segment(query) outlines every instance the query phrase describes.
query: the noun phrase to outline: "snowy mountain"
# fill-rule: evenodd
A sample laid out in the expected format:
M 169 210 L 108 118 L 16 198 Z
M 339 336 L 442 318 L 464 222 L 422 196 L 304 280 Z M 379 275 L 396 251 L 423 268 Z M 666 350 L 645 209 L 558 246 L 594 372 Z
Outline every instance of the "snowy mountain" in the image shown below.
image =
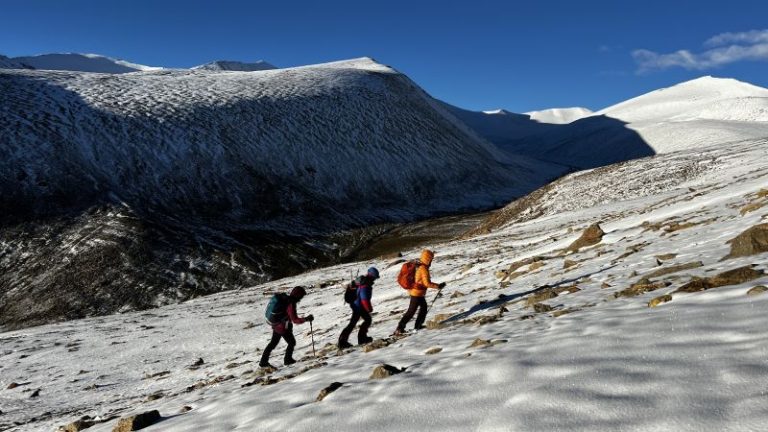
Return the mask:
M 437 252 L 431 271 L 433 280 L 448 284 L 429 312 L 427 328 L 401 339 L 389 338 L 409 299 L 395 281 L 400 262 L 382 258 L 331 267 L 237 291 L 218 294 L 156 309 L 61 323 L 1 334 L 0 389 L 0 430 L 48 431 L 86 416 L 93 432 L 111 431 L 121 417 L 157 409 L 162 421 L 146 431 L 233 430 L 389 431 L 504 430 L 527 431 L 562 430 L 726 431 L 761 430 L 768 420 L 761 398 L 765 392 L 768 290 L 766 224 L 768 220 L 768 140 L 761 139 L 691 149 L 570 175 L 528 197 L 529 205 L 518 208 L 517 216 L 477 236 L 430 246 Z M 295 326 L 298 364 L 282 367 L 283 342 L 271 356 L 278 371 L 260 370 L 256 365 L 270 333 L 261 317 L 272 292 L 313 284 L 299 308 L 300 315 L 314 314 L 313 335 L 306 324 Z M 373 344 L 340 352 L 333 348 L 350 312 L 342 300 L 341 286 L 355 271 L 375 264 L 383 275 L 373 287 Z M 392 376 L 376 379 L 371 373 L 385 363 Z M 418 249 L 405 250 L 405 258 L 417 257 Z
M 524 113 L 532 119 L 541 123 L 560 124 L 567 124 L 590 115 L 593 113 L 588 108 L 577 107 L 573 107 L 571 108 L 556 108 L 538 111 L 533 111 Z
M 251 73 L 240 72 L 164 70 L 108 75 L 73 72 L 0 70 L 0 173 L 0 251 L 0 325 L 25 325 L 168 303 L 224 289 L 237 288 L 338 260 L 368 234 L 348 230 L 448 213 L 496 206 L 524 194 L 562 173 L 562 169 L 523 158 L 511 158 L 480 138 L 401 73 L 366 58 L 313 66 Z
M 731 79 L 703 77 L 646 94 L 607 108 L 529 141 L 521 140 L 508 143 L 508 148 L 513 148 L 515 152 L 537 158 L 582 168 L 590 168 L 654 154 L 704 147 L 712 144 L 768 137 L 768 89 Z
M 3 57 L 10 62 L 4 63 L 2 58 L 0 58 L 0 69 L 5 68 L 16 68 L 46 70 L 79 71 L 86 72 L 109 73 L 125 73 L 139 71 L 159 70 L 163 68 L 142 65 L 108 57 L 94 54 L 57 53 L 53 54 L 46 54 L 34 56 L 27 56 L 11 58 Z
M 230 71 L 256 71 L 277 69 L 277 67 L 269 63 L 262 60 L 252 63 L 248 63 L 236 61 L 228 61 L 220 60 L 197 66 L 192 68 L 194 70 Z

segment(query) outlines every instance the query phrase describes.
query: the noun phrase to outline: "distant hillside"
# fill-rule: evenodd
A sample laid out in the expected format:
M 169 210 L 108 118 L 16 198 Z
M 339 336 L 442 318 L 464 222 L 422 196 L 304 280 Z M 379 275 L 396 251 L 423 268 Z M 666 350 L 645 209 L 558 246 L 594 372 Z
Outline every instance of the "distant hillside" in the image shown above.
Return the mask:
M 361 235 L 344 237 L 349 229 L 495 206 L 535 189 L 563 171 L 525 158 L 510 158 L 474 134 L 405 76 L 368 58 L 260 73 L 170 70 L 108 75 L 75 72 L 0 70 L 0 172 L 9 173 L 0 179 L 0 241 L 4 251 L 0 258 L 0 323 L 16 324 L 113 312 L 122 308 L 142 308 L 224 289 L 237 288 L 340 259 L 346 248 L 366 239 Z

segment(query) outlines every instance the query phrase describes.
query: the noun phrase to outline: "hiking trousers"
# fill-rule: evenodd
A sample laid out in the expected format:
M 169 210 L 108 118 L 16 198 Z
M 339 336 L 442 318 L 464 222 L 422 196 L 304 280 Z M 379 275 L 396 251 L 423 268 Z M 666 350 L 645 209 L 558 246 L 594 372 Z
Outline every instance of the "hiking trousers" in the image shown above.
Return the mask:
M 349 336 L 350 336 L 360 318 L 362 318 L 363 322 L 360 327 L 358 334 L 358 344 L 368 343 L 368 337 L 367 333 L 372 321 L 371 315 L 367 311 L 362 308 L 357 308 L 351 305 L 352 315 L 348 324 L 342 331 L 338 341 L 340 345 L 348 343 Z
M 269 362 L 269 358 L 271 353 L 278 344 L 281 338 L 285 340 L 288 345 L 285 352 L 284 361 L 291 361 L 293 360 L 292 356 L 294 348 L 296 344 L 295 338 L 290 328 L 281 334 L 273 330 L 272 336 L 270 341 L 264 350 L 261 359 L 261 364 L 265 364 Z
M 427 310 L 427 302 L 425 297 L 410 296 L 410 301 L 409 308 L 403 316 L 398 324 L 398 330 L 405 331 L 405 327 L 412 318 L 418 308 L 418 314 L 415 323 L 415 329 L 419 329 L 423 327 L 423 324 L 426 318 Z

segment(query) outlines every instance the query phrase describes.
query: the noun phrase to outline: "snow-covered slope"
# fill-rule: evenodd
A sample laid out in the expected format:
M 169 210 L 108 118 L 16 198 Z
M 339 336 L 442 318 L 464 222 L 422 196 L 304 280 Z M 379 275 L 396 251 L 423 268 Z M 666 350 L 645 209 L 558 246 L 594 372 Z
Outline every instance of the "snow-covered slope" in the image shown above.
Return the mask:
M 529 141 L 521 140 L 509 144 L 514 151 L 538 158 L 583 168 L 590 168 L 649 155 L 702 147 L 717 143 L 768 137 L 768 89 L 730 79 L 703 77 L 668 88 L 655 91 L 602 110 Z
M 157 71 L 110 75 L 71 72 L 0 70 L 0 223 L 9 228 L 1 232 L 0 319 L 17 325 L 32 313 L 38 321 L 114 311 L 124 306 L 142 307 L 243 285 L 243 275 L 255 281 L 284 275 L 339 258 L 341 245 L 333 236 L 351 228 L 497 205 L 533 190 L 561 172 L 557 169 L 521 158 L 511 159 L 474 134 L 405 76 L 368 58 L 313 66 L 255 73 L 210 71 Z
M 193 67 L 193 70 L 231 71 L 256 71 L 277 69 L 277 67 L 267 62 L 260 60 L 256 62 L 250 63 L 235 61 L 230 61 L 220 60 Z
M 560 125 L 545 122 L 541 122 L 532 118 L 529 114 L 520 114 L 501 109 L 488 111 L 470 111 L 445 103 L 444 106 L 455 116 L 486 139 L 494 143 L 503 149 L 507 148 L 507 143 L 513 141 L 531 139 L 551 131 Z
M 94 54 L 60 53 L 31 56 L 17 57 L 9 59 L 14 63 L 6 65 L 0 60 L 0 68 L 19 68 L 18 65 L 24 65 L 26 69 L 51 70 L 76 71 L 104 73 L 125 73 L 139 71 L 158 70 L 163 68 L 142 65 L 108 57 Z
M 652 162 L 634 160 L 599 175 L 572 177 L 539 201 L 542 217 L 503 226 L 489 234 L 438 245 L 432 276 L 449 284 L 429 312 L 430 328 L 396 341 L 386 340 L 407 304 L 407 296 L 394 282 L 400 266 L 384 259 L 337 266 L 235 292 L 222 293 L 145 313 L 132 312 L 0 334 L 0 382 L 1 426 L 10 430 L 48 431 L 86 415 L 97 420 L 157 409 L 164 420 L 145 431 L 229 430 L 270 431 L 287 429 L 312 431 L 405 430 L 541 431 L 545 430 L 740 431 L 762 430 L 768 419 L 764 404 L 768 349 L 768 293 L 747 295 L 755 286 L 768 285 L 767 253 L 728 259 L 729 240 L 749 227 L 768 221 L 768 140 L 754 140 L 653 157 Z M 255 366 L 270 331 L 260 318 L 271 293 L 299 285 L 315 284 L 299 307 L 300 314 L 313 313 L 316 359 L 307 325 L 296 326 L 298 364 L 266 375 Z M 378 266 L 383 276 L 373 288 L 374 322 L 371 333 L 383 347 L 367 352 L 358 348 L 338 354 L 333 347 L 350 311 L 342 302 L 340 286 L 355 270 Z M 724 286 L 699 292 L 675 292 L 694 277 L 706 277 L 747 266 Z M 567 253 L 563 251 L 586 226 L 599 221 L 606 233 L 598 245 Z M 384 362 L 406 371 L 383 380 L 369 379 L 374 368 Z M 665 181 L 653 185 L 641 174 L 649 168 L 668 173 Z M 95 432 L 111 431 L 117 421 L 114 417 L 89 429 Z M 322 389 L 336 382 L 338 388 L 319 403 L 314 401 Z M 281 366 L 284 343 L 272 354 L 272 362 Z M 649 309 L 649 301 L 659 296 L 667 302 Z M 624 290 L 633 285 L 643 287 L 632 294 Z M 408 259 L 418 250 L 405 251 Z
M 592 111 L 586 108 L 578 107 L 574 107 L 570 108 L 555 108 L 537 111 L 526 112 L 525 114 L 530 116 L 531 119 L 541 123 L 560 124 L 567 124 L 592 114 Z

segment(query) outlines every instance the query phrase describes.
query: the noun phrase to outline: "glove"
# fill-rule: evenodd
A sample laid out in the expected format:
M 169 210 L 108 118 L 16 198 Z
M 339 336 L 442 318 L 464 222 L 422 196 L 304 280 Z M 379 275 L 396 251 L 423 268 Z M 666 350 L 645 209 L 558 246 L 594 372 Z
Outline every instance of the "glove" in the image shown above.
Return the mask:
M 445 287 L 447 285 L 445 284 L 447 283 L 443 282 L 438 284 L 438 288 L 441 289 Z
M 306 317 L 305 316 L 305 321 L 309 322 L 313 322 L 314 318 L 311 314 Z

